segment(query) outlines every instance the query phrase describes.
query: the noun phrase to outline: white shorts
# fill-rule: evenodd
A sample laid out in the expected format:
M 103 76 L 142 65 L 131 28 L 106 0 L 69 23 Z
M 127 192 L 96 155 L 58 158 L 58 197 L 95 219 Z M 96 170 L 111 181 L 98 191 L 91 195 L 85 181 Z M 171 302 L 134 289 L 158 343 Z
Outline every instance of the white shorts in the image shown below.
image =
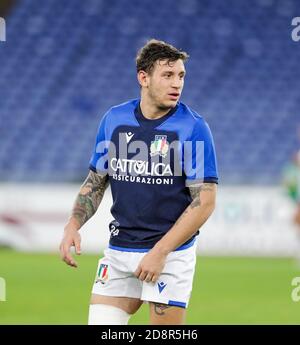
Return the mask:
M 148 283 L 140 280 L 133 275 L 140 261 L 148 253 L 144 252 L 133 252 L 117 250 L 109 248 L 104 251 L 104 257 L 99 260 L 97 269 L 95 282 L 92 289 L 92 293 L 108 296 L 137 298 L 144 301 L 161 303 L 180 307 L 187 308 L 191 294 L 196 261 L 196 246 L 195 242 L 190 248 L 174 251 L 168 254 L 165 266 L 156 283 Z

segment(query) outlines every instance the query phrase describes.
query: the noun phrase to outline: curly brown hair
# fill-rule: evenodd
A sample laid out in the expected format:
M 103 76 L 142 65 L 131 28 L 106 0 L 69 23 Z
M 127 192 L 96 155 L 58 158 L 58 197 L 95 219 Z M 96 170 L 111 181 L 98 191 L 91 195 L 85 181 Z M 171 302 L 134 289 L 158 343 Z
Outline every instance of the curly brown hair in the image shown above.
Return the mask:
M 139 50 L 136 59 L 136 64 L 137 72 L 141 71 L 141 70 L 151 74 L 153 68 L 156 61 L 161 60 L 167 60 L 169 64 L 169 62 L 177 61 L 179 59 L 183 60 L 183 62 L 187 60 L 189 56 L 186 52 L 182 51 L 167 43 L 163 41 L 160 41 L 155 39 L 151 39 Z

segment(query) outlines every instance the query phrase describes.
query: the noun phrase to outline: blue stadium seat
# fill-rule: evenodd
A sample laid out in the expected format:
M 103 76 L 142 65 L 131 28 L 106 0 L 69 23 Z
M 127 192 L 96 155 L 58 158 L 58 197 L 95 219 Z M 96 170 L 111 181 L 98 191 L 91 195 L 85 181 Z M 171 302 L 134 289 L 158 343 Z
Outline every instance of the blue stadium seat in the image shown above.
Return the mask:
M 290 38 L 290 18 L 297 7 L 297 0 L 282 2 L 255 0 L 251 2 L 231 0 L 229 5 L 223 1 L 161 1 L 145 0 L 142 5 L 138 0 L 125 3 L 121 1 L 75 0 L 68 2 L 54 0 L 49 2 L 19 1 L 7 19 L 9 25 L 7 41 L 0 49 L 0 133 L 1 137 L 0 158 L 0 179 L 4 181 L 80 181 L 86 172 L 99 120 L 110 106 L 138 96 L 139 89 L 136 80 L 134 58 L 139 47 L 148 39 L 154 37 L 167 41 L 189 52 L 191 57 L 187 64 L 188 75 L 182 100 L 205 117 L 213 131 L 218 155 L 221 183 L 263 183 L 272 184 L 280 182 L 282 168 L 298 145 L 297 128 L 300 124 L 299 108 L 300 98 L 298 83 L 300 79 L 299 60 L 299 48 Z

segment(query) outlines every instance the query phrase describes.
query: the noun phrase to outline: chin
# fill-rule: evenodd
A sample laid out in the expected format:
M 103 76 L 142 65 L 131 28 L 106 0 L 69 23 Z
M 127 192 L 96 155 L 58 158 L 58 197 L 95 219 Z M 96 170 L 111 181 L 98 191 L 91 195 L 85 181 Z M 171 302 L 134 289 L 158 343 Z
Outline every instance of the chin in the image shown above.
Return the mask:
M 178 101 L 173 100 L 175 101 L 171 100 L 169 100 L 161 104 L 161 109 L 167 109 L 174 108 L 176 106 L 177 102 Z
M 167 102 L 169 103 L 169 107 L 174 108 L 177 104 L 178 100 L 174 101 L 176 100 L 172 101 Z

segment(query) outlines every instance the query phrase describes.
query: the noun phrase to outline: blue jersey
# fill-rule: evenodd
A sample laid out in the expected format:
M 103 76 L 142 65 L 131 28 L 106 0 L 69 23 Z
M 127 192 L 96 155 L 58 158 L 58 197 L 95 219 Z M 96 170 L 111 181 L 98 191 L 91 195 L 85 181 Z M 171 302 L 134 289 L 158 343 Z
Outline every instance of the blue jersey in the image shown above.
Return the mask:
M 203 118 L 184 104 L 180 102 L 165 115 L 161 118 L 152 120 L 144 117 L 140 107 L 140 99 L 135 99 L 109 109 L 100 122 L 94 150 L 90 162 L 90 169 L 100 174 L 108 174 L 112 192 L 113 202 L 111 213 L 115 219 L 109 225 L 111 235 L 109 246 L 116 249 L 140 251 L 149 250 L 168 232 L 192 200 L 188 187 L 203 182 L 218 183 L 218 176 L 215 149 L 211 131 Z M 184 244 L 177 250 L 190 246 L 194 241 L 199 231 Z

